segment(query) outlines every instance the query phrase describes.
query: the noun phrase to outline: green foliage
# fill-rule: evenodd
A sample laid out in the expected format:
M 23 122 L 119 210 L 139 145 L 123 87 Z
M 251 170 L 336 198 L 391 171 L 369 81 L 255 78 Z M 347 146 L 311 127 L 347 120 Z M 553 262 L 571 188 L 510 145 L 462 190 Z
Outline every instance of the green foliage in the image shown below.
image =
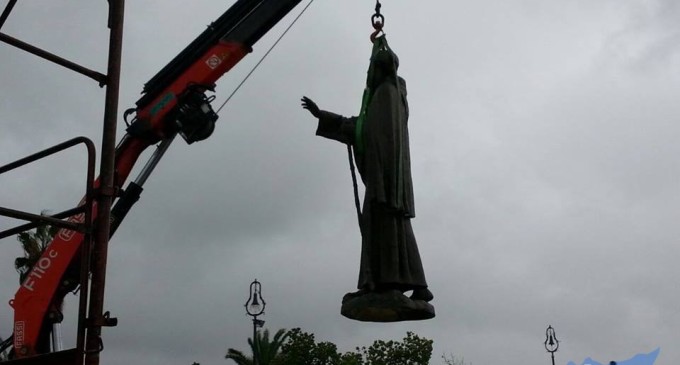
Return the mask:
M 401 341 L 387 341 L 377 340 L 371 346 L 357 348 L 356 352 L 338 353 L 336 344 L 328 342 L 316 342 L 313 334 L 306 333 L 297 328 L 290 331 L 288 339 L 281 348 L 281 353 L 270 365 L 428 365 L 431 356 L 433 341 L 419 337 L 411 332 Z
M 225 358 L 233 360 L 237 365 L 253 365 L 253 358 L 257 359 L 257 365 L 270 365 L 277 356 L 282 345 L 287 340 L 288 335 L 284 329 L 280 329 L 270 341 L 269 336 L 269 332 L 266 328 L 265 330 L 257 333 L 256 336 L 255 341 L 249 338 L 248 343 L 252 352 L 252 356 L 247 356 L 241 351 L 229 348 Z
M 428 365 L 431 357 L 433 346 L 433 341 L 418 336 L 411 332 L 407 332 L 407 336 L 400 342 L 390 340 L 386 342 L 381 340 L 376 340 L 369 348 L 363 347 L 360 350 L 364 358 L 364 365 Z
M 471 363 L 466 363 L 464 358 L 462 357 L 457 357 L 452 354 L 447 355 L 445 354 L 441 356 L 443 360 L 445 365 L 471 365 Z
M 34 265 L 35 265 L 58 230 L 57 227 L 46 225 L 41 225 L 34 230 L 36 231 L 28 231 L 17 234 L 17 239 L 20 243 L 24 252 L 24 256 L 15 259 L 15 268 L 20 275 L 20 282 L 23 282 L 26 276 Z
M 340 365 L 360 365 L 364 364 L 363 359 L 361 354 L 353 352 L 347 352 L 347 353 L 341 355 Z
M 242 352 L 241 351 L 231 348 L 227 350 L 229 351 L 228 352 L 224 358 L 233 360 L 236 364 L 241 365 L 253 365 L 253 357 L 249 357 L 247 356 Z M 249 338 L 249 343 L 250 345 L 251 341 Z
M 283 344 L 280 355 L 271 365 L 279 365 L 299 364 L 310 365 L 335 365 L 340 364 L 340 356 L 337 351 L 337 346 L 329 342 L 316 342 L 313 334 L 302 332 L 300 328 L 296 328 L 288 332 L 288 340 Z

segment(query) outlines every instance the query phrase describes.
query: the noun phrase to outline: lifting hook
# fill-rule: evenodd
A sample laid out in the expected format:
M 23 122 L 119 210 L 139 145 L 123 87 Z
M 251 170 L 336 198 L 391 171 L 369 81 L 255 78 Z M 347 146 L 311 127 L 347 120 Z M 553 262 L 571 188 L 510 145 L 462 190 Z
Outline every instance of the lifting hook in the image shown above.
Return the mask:
M 376 0 L 375 13 L 371 17 L 371 22 L 373 27 L 375 31 L 371 34 L 370 38 L 371 42 L 374 42 L 376 38 L 380 33 L 384 34 L 383 29 L 385 23 L 385 19 L 381 12 L 381 4 L 379 0 Z

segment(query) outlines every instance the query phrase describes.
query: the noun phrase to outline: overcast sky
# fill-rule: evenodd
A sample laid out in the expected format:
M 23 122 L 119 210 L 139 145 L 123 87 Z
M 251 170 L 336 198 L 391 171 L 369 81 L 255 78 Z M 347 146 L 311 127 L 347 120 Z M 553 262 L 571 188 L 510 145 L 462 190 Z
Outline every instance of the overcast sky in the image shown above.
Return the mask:
M 547 325 L 553 325 L 561 342 L 555 363 L 621 360 L 661 347 L 657 365 L 680 362 L 679 246 L 680 224 L 680 3 L 676 0 L 583 0 L 383 1 L 387 35 L 409 87 L 411 151 L 417 215 L 413 223 L 437 315 L 430 321 L 381 324 L 355 322 L 340 316 L 341 297 L 356 287 L 360 248 L 346 150 L 341 144 L 314 136 L 315 120 L 298 105 L 301 95 L 311 96 L 321 107 L 350 116 L 358 111 L 370 51 L 369 34 L 374 2 L 367 0 L 318 0 L 307 12 L 221 113 L 215 133 L 208 140 L 188 146 L 178 138 L 147 183 L 141 199 L 117 233 L 110 246 L 105 309 L 120 319 L 117 327 L 104 329 L 103 364 L 223 364 L 228 347 L 246 350 L 252 325 L 243 308 L 252 279 L 261 280 L 267 306 L 264 318 L 270 331 L 299 327 L 347 351 L 379 339 L 402 339 L 408 330 L 434 340 L 433 364 L 439 364 L 442 353 L 454 353 L 477 365 L 550 363 L 543 345 Z M 104 94 L 94 81 L 0 43 L 0 165 L 79 135 L 91 138 L 100 149 Z M 232 0 L 140 0 L 127 2 L 120 112 L 134 105 L 145 82 L 232 4 Z M 105 73 L 108 37 L 106 1 L 20 1 L 1 31 Z M 71 208 L 83 193 L 84 167 L 81 148 L 37 165 L 1 176 L 0 206 L 37 212 Z M 13 237 L 0 241 L 0 337 L 10 335 L 13 315 L 8 304 L 18 286 L 12 260 L 23 253 Z M 294 17 L 290 15 L 256 45 L 254 52 L 218 82 L 216 103 L 220 105 Z M 69 295 L 66 302 L 65 342 L 73 347 L 77 298 Z M 0 217 L 0 229 L 18 222 Z M 121 117 L 117 135 L 125 134 Z

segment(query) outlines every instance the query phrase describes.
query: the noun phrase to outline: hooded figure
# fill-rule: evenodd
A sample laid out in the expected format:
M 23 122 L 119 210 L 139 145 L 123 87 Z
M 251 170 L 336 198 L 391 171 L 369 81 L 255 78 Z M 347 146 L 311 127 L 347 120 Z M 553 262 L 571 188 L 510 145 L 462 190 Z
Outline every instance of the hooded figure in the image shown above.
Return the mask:
M 353 145 L 355 159 L 365 190 L 361 219 L 362 247 L 358 287 L 359 291 L 349 296 L 359 296 L 368 292 L 379 292 L 391 290 L 408 291 L 413 289 L 412 299 L 431 301 L 433 296 L 428 289 L 416 241 L 410 221 L 415 215 L 410 162 L 409 138 L 407 125 L 409 113 L 405 80 L 397 76 L 398 58 L 388 49 L 375 54 L 373 79 L 368 82 L 372 92 L 363 121 L 359 127 L 357 117 L 348 118 L 326 111 L 320 110 L 310 98 L 303 97 L 301 105 L 319 119 L 316 135 Z

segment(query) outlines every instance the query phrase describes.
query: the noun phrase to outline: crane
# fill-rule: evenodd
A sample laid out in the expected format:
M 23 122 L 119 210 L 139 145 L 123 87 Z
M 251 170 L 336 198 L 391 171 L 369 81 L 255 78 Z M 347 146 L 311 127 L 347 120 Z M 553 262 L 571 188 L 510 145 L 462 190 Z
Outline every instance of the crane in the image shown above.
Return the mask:
M 189 144 L 204 140 L 213 133 L 218 116 L 210 104 L 215 99 L 206 95 L 207 91 L 213 91 L 217 80 L 236 65 L 251 51 L 253 46 L 302 0 L 238 0 L 182 51 L 145 84 L 141 96 L 134 107 L 125 112 L 127 130 L 115 149 L 115 187 L 118 192 L 116 202 L 111 211 L 110 234 L 113 234 L 142 193 L 144 183 L 178 134 Z M 53 324 L 61 322 L 63 318 L 61 311 L 64 295 L 77 289 L 80 280 L 79 261 L 83 233 L 63 228 L 59 230 L 20 286 L 10 304 L 14 311 L 13 335 L 7 345 L 12 347 L 11 358 L 7 364 L 18 363 L 50 353 L 50 340 Z M 143 152 L 154 144 L 158 146 L 136 178 L 123 189 L 123 185 Z M 71 223 L 82 223 L 86 216 L 82 213 L 68 218 Z M 109 325 L 116 325 L 112 318 Z M 93 184 L 98 187 L 98 178 Z M 84 198 L 79 205 L 85 204 Z

